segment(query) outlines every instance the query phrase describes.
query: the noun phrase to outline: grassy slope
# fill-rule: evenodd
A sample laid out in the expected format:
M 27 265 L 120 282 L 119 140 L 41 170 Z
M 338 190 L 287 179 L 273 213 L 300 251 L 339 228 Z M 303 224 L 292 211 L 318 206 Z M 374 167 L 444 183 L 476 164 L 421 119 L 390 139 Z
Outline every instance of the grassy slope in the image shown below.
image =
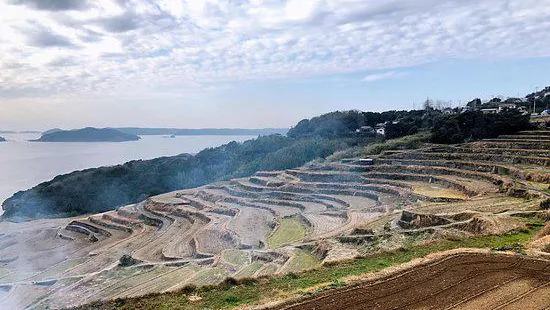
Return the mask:
M 199 288 L 189 288 L 176 292 L 165 294 L 155 294 L 137 298 L 96 303 L 81 307 L 76 309 L 225 309 L 241 305 L 258 303 L 263 300 L 286 297 L 298 294 L 311 294 L 312 288 L 317 287 L 335 287 L 343 285 L 346 277 L 363 274 L 376 271 L 423 257 L 431 253 L 458 248 L 513 248 L 527 243 L 539 229 L 541 225 L 534 225 L 529 230 L 497 236 L 488 236 L 457 240 L 447 240 L 390 252 L 379 253 L 363 258 L 359 258 L 351 261 L 321 266 L 315 269 L 296 274 L 292 273 L 282 277 L 267 277 L 254 280 L 250 279 L 240 281 L 228 280 L 219 285 Z M 190 295 L 200 296 L 200 300 L 192 302 L 188 300 Z
M 309 252 L 301 249 L 297 249 L 293 251 L 293 256 L 285 266 L 283 272 L 294 272 L 301 271 L 314 268 L 314 267 L 319 265 L 320 261 L 313 255 Z
M 274 249 L 290 243 L 294 241 L 298 240 L 304 237 L 307 233 L 307 229 L 298 219 L 294 218 L 284 218 L 280 220 L 279 225 L 272 234 L 269 235 L 266 240 L 269 246 Z
M 378 155 L 385 151 L 392 150 L 414 149 L 422 146 L 422 145 L 430 140 L 431 136 L 430 132 L 421 132 L 416 134 L 394 139 L 383 141 L 385 142 L 373 143 L 363 146 L 354 147 L 335 153 L 327 158 L 328 161 L 336 161 L 347 158 L 367 157 L 371 155 Z

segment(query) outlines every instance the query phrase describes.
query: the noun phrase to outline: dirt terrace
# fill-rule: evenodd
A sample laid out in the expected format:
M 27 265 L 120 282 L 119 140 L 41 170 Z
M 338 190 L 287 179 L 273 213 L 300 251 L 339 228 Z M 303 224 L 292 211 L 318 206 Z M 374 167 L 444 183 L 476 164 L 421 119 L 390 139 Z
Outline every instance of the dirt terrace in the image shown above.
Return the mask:
M 496 309 L 547 309 L 550 305 L 550 261 L 526 258 L 519 256 L 478 254 L 472 253 L 454 255 L 406 270 L 400 270 L 383 277 L 339 289 L 330 290 L 313 297 L 277 306 L 269 309 L 331 310 L 347 309 L 469 309 L 473 310 Z

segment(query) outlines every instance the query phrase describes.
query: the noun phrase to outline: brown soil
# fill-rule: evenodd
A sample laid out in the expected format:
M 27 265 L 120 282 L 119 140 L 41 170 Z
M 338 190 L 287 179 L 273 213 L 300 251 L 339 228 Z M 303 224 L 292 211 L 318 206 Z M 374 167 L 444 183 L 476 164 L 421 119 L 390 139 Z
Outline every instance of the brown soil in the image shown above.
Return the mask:
M 550 305 L 550 261 L 527 258 L 519 256 L 473 253 L 464 253 L 449 256 L 412 268 L 392 273 L 380 278 L 337 289 L 326 291 L 315 296 L 274 307 L 270 309 L 313 309 L 317 310 L 360 309 L 520 309 L 548 309 Z

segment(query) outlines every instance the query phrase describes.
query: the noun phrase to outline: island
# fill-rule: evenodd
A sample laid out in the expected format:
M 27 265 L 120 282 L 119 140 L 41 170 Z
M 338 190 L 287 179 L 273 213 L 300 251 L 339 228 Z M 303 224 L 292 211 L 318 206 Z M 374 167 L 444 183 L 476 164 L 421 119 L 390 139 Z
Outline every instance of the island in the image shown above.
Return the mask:
M 38 140 L 30 140 L 33 142 L 115 142 L 136 141 L 140 139 L 139 136 L 132 134 L 124 133 L 118 130 L 107 128 L 100 129 L 91 127 L 73 130 L 60 130 L 43 134 Z
M 263 135 L 279 134 L 286 135 L 290 128 L 268 128 L 254 129 L 232 128 L 204 128 L 200 129 L 182 128 L 149 128 L 127 127 L 120 127 L 118 128 L 112 128 L 125 133 L 143 136 L 144 135 L 161 135 L 170 137 L 173 136 L 186 136 L 209 135 L 231 135 L 235 136 L 244 135 L 256 136 Z
M 49 134 L 61 131 L 63 131 L 62 129 L 58 128 L 52 128 L 54 129 L 50 129 L 45 131 L 40 134 L 44 135 Z
M 6 142 L 6 139 L 0 136 L 0 142 Z

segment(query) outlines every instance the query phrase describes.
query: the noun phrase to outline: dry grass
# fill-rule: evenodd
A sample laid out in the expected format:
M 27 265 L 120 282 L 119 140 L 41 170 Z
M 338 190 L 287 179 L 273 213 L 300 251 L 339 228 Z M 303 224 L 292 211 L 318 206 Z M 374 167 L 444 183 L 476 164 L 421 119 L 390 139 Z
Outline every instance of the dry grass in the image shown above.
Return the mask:
M 465 199 L 468 197 L 466 195 L 458 190 L 443 187 L 433 184 L 424 183 L 420 182 L 407 182 L 413 186 L 413 192 L 420 195 L 428 197 L 437 198 L 463 199 Z

